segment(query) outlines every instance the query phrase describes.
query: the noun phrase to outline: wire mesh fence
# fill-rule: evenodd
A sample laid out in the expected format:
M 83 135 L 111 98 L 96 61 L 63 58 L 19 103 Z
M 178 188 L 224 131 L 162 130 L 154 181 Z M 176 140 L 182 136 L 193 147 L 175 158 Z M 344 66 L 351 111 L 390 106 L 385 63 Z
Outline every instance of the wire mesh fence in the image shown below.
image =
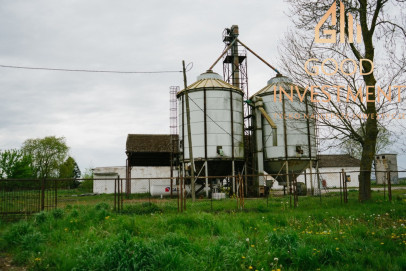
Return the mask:
M 342 170 L 334 172 L 310 172 L 306 171 L 299 175 L 288 174 L 272 175 L 248 175 L 197 177 L 195 181 L 195 196 L 192 195 L 192 181 L 190 177 L 146 178 L 134 178 L 128 179 L 122 178 L 116 174 L 97 179 L 61 179 L 39 180 L 0 180 L 0 215 L 1 219 L 29 215 L 33 213 L 71 205 L 94 205 L 100 203 L 106 203 L 118 212 L 147 213 L 158 211 L 174 212 L 195 211 L 216 212 L 223 211 L 258 210 L 278 206 L 285 208 L 299 207 L 304 197 L 322 202 L 326 200 L 344 204 L 358 201 L 359 177 L 360 171 L 346 171 Z M 377 179 L 372 180 L 372 190 L 376 191 L 381 194 L 384 200 L 392 200 L 392 189 L 406 189 L 406 182 L 397 177 L 400 172 L 382 172 Z
M 49 210 L 56 207 L 57 201 L 57 190 L 58 192 L 57 183 L 55 180 L 0 180 L 0 216 L 10 218 L 28 215 L 44 210 Z

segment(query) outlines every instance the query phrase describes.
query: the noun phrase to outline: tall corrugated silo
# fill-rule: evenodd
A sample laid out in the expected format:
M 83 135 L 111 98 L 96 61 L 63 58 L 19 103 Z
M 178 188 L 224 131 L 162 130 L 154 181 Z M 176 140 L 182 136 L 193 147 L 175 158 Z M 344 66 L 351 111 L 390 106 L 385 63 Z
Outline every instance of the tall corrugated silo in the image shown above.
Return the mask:
M 270 174 L 282 185 L 286 185 L 289 180 L 295 178 L 316 161 L 317 152 L 315 130 L 315 119 L 313 114 L 313 109 L 308 98 L 309 95 L 304 95 L 304 90 L 294 85 L 289 78 L 278 74 L 277 76 L 269 80 L 267 85 L 262 89 L 253 95 L 250 100 L 254 102 L 255 128 L 255 141 L 257 156 L 257 163 L 259 174 L 263 170 Z M 280 95 L 281 87 L 288 95 Z M 300 96 L 299 98 L 296 88 L 299 90 Z M 291 94 L 291 87 L 293 90 L 293 98 Z
M 198 173 L 207 161 L 208 176 L 226 176 L 242 170 L 244 163 L 244 134 L 243 97 L 243 93 L 240 89 L 229 84 L 223 81 L 220 75 L 209 70 L 197 77 L 197 81 L 187 87 L 190 109 L 190 119 L 193 157 L 196 168 L 195 171 Z M 181 90 L 177 95 L 178 103 L 179 136 L 181 156 L 181 162 L 183 165 L 190 163 L 188 140 L 186 102 L 185 90 Z

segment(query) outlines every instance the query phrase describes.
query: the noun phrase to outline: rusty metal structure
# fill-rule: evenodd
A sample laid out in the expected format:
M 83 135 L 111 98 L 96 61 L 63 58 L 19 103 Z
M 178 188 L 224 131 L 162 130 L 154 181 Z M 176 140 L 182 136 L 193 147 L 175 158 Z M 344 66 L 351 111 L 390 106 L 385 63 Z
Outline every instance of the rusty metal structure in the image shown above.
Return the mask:
M 231 48 L 228 49 L 223 57 L 223 73 L 224 81 L 229 83 L 236 87 L 240 88 L 244 93 L 244 99 L 248 98 L 248 85 L 247 62 L 247 53 L 245 48 L 239 46 L 237 42 L 231 43 L 238 38 L 239 34 L 239 29 L 237 25 L 234 25 L 230 28 L 226 28 L 223 32 L 223 41 L 225 44 L 225 51 L 231 44 Z
M 171 189 L 170 194 L 172 198 L 173 188 L 173 183 L 174 171 L 176 170 L 176 166 L 179 164 L 178 161 L 178 156 L 179 150 L 177 149 L 178 147 L 178 133 L 177 110 L 177 100 L 176 96 L 179 91 L 180 91 L 180 87 L 178 86 L 171 86 L 170 89 L 170 124 L 171 148 L 170 167 L 171 167 L 170 171 L 171 175 L 170 174 L 171 180 Z
M 247 60 L 247 53 L 246 49 L 238 44 L 239 29 L 238 25 L 233 25 L 229 28 L 224 29 L 222 38 L 225 45 L 224 53 L 226 52 L 223 56 L 223 77 L 225 81 L 242 90 L 244 94 L 244 101 L 248 100 L 249 94 L 248 83 Z M 246 176 L 256 174 L 253 156 L 253 143 L 252 132 L 251 107 L 246 103 L 244 103 L 244 153 L 245 163 L 243 173 L 245 176 L 244 180 L 245 194 L 248 195 L 248 190 L 252 189 L 253 178 Z

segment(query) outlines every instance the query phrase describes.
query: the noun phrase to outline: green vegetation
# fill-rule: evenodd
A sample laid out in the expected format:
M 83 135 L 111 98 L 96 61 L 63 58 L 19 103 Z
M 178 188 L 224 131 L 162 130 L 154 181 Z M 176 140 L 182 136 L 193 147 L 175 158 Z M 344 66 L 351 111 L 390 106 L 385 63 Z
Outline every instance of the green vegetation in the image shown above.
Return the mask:
M 268 199 L 245 199 L 246 211 L 236 211 L 236 200 L 213 201 L 213 211 L 209 212 L 211 201 L 199 200 L 195 203 L 188 202 L 186 212 L 177 214 L 177 200 L 164 199 L 132 199 L 124 204 L 124 209 L 121 215 L 112 211 L 112 202 L 93 205 L 68 205 L 61 209 L 38 213 L 29 219 L 13 223 L 0 222 L 0 250 L 11 254 L 15 265 L 23 265 L 34 270 L 241 270 L 406 270 L 406 205 L 405 190 L 395 190 L 393 194 L 393 202 L 383 201 L 383 193 L 373 192 L 375 201 L 361 204 L 356 201 L 357 192 L 350 192 L 350 204 L 340 204 L 337 197 L 323 197 L 322 203 L 317 197 L 300 197 L 298 209 L 289 208 L 289 197 L 275 197 Z M 103 195 L 104 199 L 108 201 L 108 195 Z
M 17 179 L 21 180 L 32 179 L 55 178 L 64 179 L 58 183 L 60 188 L 77 188 L 81 183 L 77 180 L 81 177 L 81 172 L 75 160 L 71 156 L 67 157 L 69 148 L 64 137 L 58 138 L 54 136 L 47 136 L 49 137 L 34 139 L 27 139 L 23 144 L 21 149 L 0 150 L 0 179 Z M 7 184 L 7 188 L 18 187 L 19 183 L 11 181 Z M 84 176 L 89 175 L 88 172 Z M 88 188 L 89 184 L 85 187 Z
M 83 180 L 79 187 L 82 190 L 86 190 L 92 192 L 93 190 L 93 173 L 91 169 L 89 168 L 87 168 L 83 174 L 82 179 L 83 177 Z
M 76 162 L 73 158 L 69 156 L 66 160 L 66 161 L 61 164 L 59 168 L 59 173 L 58 178 L 63 179 L 70 179 L 68 180 L 64 180 L 59 183 L 61 187 L 66 188 L 71 188 L 69 189 L 77 188 L 80 184 L 80 183 L 77 179 L 81 178 L 81 172 Z
M 49 136 L 44 138 L 28 139 L 23 143 L 22 150 L 25 154 L 30 156 L 32 159 L 31 167 L 34 173 L 37 178 L 44 178 L 57 177 L 61 166 L 64 162 L 69 150 L 64 137 L 58 138 L 54 136 Z
M 14 179 L 18 179 L 16 178 L 24 179 L 33 177 L 33 173 L 30 165 L 32 161 L 31 157 L 29 155 L 25 155 L 22 151 L 14 149 L 9 150 L 0 151 L 0 179 L 7 179 L 5 178 Z

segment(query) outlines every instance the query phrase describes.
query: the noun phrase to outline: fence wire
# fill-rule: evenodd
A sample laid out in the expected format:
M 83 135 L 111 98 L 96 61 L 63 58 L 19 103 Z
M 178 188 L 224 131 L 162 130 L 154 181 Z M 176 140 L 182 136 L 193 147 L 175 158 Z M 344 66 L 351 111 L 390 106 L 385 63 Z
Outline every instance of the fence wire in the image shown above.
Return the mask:
M 181 178 L 177 177 L 159 178 L 133 178 L 129 179 L 121 178 L 118 174 L 96 179 L 58 179 L 36 180 L 0 180 L 0 218 L 5 220 L 15 217 L 21 217 L 45 210 L 64 207 L 68 205 L 93 205 L 101 203 L 106 203 L 118 212 L 140 213 L 165 212 L 188 212 L 199 211 L 214 212 L 225 211 L 229 212 L 257 210 L 276 207 L 287 208 L 300 207 L 304 198 L 320 201 L 333 201 L 344 204 L 358 201 L 359 177 L 360 171 L 346 171 L 342 170 L 337 172 L 306 171 L 298 175 L 291 174 L 269 175 L 244 175 L 199 177 L 195 179 L 195 198 L 192 197 L 192 181 L 190 177 Z M 406 189 L 406 182 L 398 176 L 400 172 L 385 172 L 376 173 L 376 177 L 372 182 L 371 190 L 379 194 L 383 200 L 392 200 L 392 189 Z

